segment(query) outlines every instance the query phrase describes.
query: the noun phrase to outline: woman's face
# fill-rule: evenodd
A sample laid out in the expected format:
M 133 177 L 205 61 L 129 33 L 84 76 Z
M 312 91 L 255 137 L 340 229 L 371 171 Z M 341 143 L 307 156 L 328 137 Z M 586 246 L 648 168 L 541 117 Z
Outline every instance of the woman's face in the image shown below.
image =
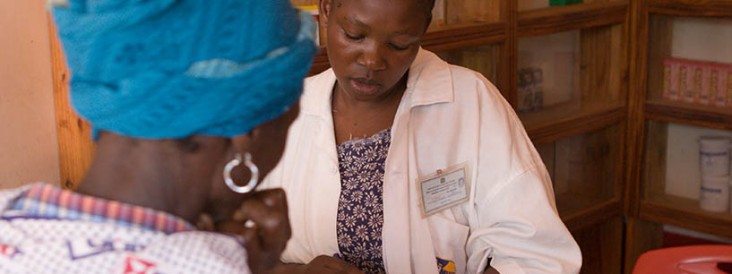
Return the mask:
M 418 4 L 420 0 L 322 0 L 321 5 L 321 12 L 327 25 L 327 48 L 329 60 L 337 78 L 340 88 L 354 98 L 362 100 L 376 99 L 389 94 L 405 76 L 419 49 L 422 37 L 428 24 L 427 14 Z

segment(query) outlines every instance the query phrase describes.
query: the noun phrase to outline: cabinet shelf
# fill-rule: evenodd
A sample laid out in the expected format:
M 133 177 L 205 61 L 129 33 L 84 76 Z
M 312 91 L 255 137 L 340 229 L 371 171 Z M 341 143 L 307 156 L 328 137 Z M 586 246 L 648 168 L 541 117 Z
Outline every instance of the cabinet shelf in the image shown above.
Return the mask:
M 567 6 L 565 7 L 554 7 L 520 12 L 518 16 L 518 30 L 517 34 L 519 37 L 543 35 L 566 31 L 619 24 L 624 23 L 627 17 L 628 4 L 624 2 L 601 2 Z
M 505 38 L 506 24 L 502 22 L 494 23 L 473 23 L 435 27 L 430 30 L 425 36 L 422 45 L 426 49 L 434 52 L 454 50 L 464 48 L 479 46 L 488 44 L 504 42 Z
M 649 12 L 659 14 L 676 16 L 699 17 L 709 17 L 732 18 L 732 2 L 725 0 L 710 0 L 706 1 L 690 0 L 649 0 Z
M 641 203 L 640 216 L 643 219 L 655 222 L 669 224 L 690 229 L 732 238 L 732 215 L 728 212 L 717 213 L 704 211 L 699 208 L 697 200 L 670 195 L 658 194 L 648 197 Z
M 592 105 L 578 106 L 574 104 L 560 104 L 545 109 L 539 112 L 519 114 L 525 126 L 529 136 L 535 144 L 541 144 L 555 141 L 562 138 L 585 133 L 610 126 L 623 120 L 626 115 L 626 107 L 619 105 Z
M 645 107 L 645 114 L 647 119 L 651 120 L 674 123 L 690 125 L 710 128 L 723 129 L 732 129 L 732 109 L 718 107 L 695 105 L 681 102 L 658 100 L 651 100 L 646 102 Z
M 571 196 L 567 195 L 557 195 L 557 200 L 563 199 L 570 200 L 577 200 L 576 205 L 582 205 L 586 206 L 582 210 L 566 213 L 562 213 L 567 210 L 560 205 L 558 205 L 561 218 L 571 232 L 582 230 L 586 228 L 594 226 L 614 217 L 622 216 L 622 206 L 619 199 L 610 200 L 600 203 L 596 201 L 587 199 L 583 199 L 583 195 L 575 195 Z

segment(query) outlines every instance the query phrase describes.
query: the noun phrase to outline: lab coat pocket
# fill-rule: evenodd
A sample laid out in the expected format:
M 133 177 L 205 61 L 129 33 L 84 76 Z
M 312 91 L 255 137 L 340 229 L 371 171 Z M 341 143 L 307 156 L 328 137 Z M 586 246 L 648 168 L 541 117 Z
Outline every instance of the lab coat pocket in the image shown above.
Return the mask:
M 440 269 L 440 274 L 465 273 L 466 269 L 466 244 L 469 234 L 469 227 L 450 220 L 439 214 L 428 217 L 432 241 L 435 249 L 436 260 Z

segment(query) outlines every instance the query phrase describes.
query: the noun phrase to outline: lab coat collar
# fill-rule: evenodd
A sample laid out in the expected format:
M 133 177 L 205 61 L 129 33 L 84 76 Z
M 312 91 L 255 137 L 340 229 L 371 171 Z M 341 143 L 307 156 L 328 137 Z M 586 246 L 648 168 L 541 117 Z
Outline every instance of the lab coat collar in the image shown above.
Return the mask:
M 415 60 L 410 68 L 407 86 L 407 92 L 411 98 L 411 107 L 435 104 L 439 103 L 452 102 L 454 99 L 454 87 L 448 63 L 439 58 L 436 54 L 423 49 L 420 49 Z
M 408 72 L 409 73 L 407 85 L 406 96 L 410 98 L 409 103 L 409 108 L 440 103 L 451 102 L 454 100 L 454 87 L 448 63 L 439 58 L 436 54 L 420 48 L 418 53 Z M 313 115 L 325 118 L 331 116 L 331 98 L 334 85 L 336 81 L 336 76 L 331 68 L 315 76 L 309 77 L 306 81 L 306 91 L 303 95 L 301 112 L 305 114 Z

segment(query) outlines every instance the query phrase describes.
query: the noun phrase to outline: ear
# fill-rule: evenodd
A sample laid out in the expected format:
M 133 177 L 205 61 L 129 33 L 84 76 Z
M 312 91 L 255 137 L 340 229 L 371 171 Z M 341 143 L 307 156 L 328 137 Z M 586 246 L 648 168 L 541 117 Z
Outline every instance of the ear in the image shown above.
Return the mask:
M 241 153 L 251 151 L 252 147 L 252 144 L 254 140 L 258 130 L 257 127 L 250 132 L 244 135 L 236 136 L 231 139 L 233 148 L 235 153 Z
M 319 0 L 319 4 L 318 6 L 319 12 L 319 16 L 321 19 L 322 23 L 326 26 L 328 25 L 328 21 L 329 19 L 330 13 L 332 10 L 332 4 L 333 0 Z
M 426 19 L 426 23 L 423 33 L 427 33 L 428 29 L 431 24 L 431 22 L 433 18 L 432 14 L 430 14 Z

